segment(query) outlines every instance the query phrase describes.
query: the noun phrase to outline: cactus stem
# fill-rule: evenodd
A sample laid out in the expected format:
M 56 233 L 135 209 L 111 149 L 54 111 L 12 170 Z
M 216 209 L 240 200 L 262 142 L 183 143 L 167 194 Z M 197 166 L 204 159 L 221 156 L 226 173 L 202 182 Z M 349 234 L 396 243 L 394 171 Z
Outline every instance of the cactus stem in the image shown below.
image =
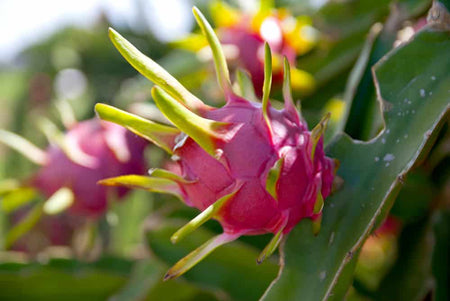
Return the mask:
M 187 235 L 194 231 L 207 221 L 213 217 L 229 200 L 233 198 L 236 193 L 240 190 L 240 185 L 235 191 L 222 197 L 203 211 L 188 223 L 173 234 L 170 239 L 172 243 L 176 243 Z
M 272 131 L 271 126 L 268 114 L 270 92 L 272 84 L 272 57 L 270 47 L 268 43 L 266 41 L 265 46 L 265 50 L 264 55 L 265 53 L 264 66 L 264 76 L 263 89 L 262 108 L 263 116 L 268 127 L 271 133 Z
M 283 234 L 283 229 L 282 229 L 275 234 L 275 235 L 263 250 L 259 256 L 257 260 L 257 263 L 260 264 L 267 258 L 271 256 L 278 246 L 282 239 L 284 235 Z
M 185 273 L 200 261 L 208 255 L 218 247 L 225 244 L 237 239 L 240 235 L 234 234 L 222 233 L 222 234 L 215 236 L 183 258 L 179 261 L 171 268 L 169 270 L 164 277 L 164 281 L 178 277 Z

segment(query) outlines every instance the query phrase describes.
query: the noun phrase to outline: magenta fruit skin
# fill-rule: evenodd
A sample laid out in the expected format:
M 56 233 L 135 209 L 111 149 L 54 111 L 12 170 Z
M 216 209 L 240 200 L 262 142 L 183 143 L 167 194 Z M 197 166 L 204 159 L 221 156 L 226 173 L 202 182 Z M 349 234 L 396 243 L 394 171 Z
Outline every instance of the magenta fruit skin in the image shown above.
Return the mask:
M 303 218 L 317 219 L 322 212 L 314 213 L 314 208 L 319 191 L 325 199 L 330 194 L 334 175 L 334 161 L 324 155 L 322 137 L 317 144 L 313 160 L 311 155 L 313 146 L 311 135 L 305 122 L 287 110 L 280 111 L 269 107 L 270 130 L 263 117 L 261 105 L 247 101 L 231 93 L 224 107 L 207 111 L 202 114 L 206 119 L 230 123 L 229 133 L 223 133 L 227 142 L 217 141 L 217 149 L 222 150 L 216 159 L 205 151 L 191 138 L 187 138 L 182 145 L 175 149 L 174 153 L 178 158 L 180 175 L 193 183 L 179 183 L 184 195 L 185 203 L 202 211 L 222 197 L 233 192 L 238 191 L 220 210 L 214 217 L 222 224 L 225 233 L 236 235 L 253 235 L 282 232 L 287 233 Z M 269 171 L 280 158 L 283 158 L 281 172 L 276 185 L 277 200 L 266 190 L 266 183 Z
M 114 189 L 96 184 L 99 180 L 110 177 L 133 173 L 143 175 L 146 171 L 146 165 L 143 152 L 146 141 L 128 131 L 124 128 L 112 123 L 95 119 L 78 122 L 65 134 L 64 139 L 77 145 L 81 151 L 93 159 L 91 166 L 84 166 L 74 162 L 58 146 L 50 145 L 47 150 L 48 161 L 37 173 L 31 181 L 33 186 L 43 193 L 48 198 L 59 189 L 66 186 L 71 189 L 75 198 L 73 203 L 69 210 L 71 214 L 93 217 L 101 216 L 107 210 L 108 198 Z M 120 160 L 108 144 L 107 140 L 118 144 L 117 147 L 127 154 L 126 160 Z M 121 187 L 116 189 L 117 193 L 117 199 L 121 199 L 129 189 Z

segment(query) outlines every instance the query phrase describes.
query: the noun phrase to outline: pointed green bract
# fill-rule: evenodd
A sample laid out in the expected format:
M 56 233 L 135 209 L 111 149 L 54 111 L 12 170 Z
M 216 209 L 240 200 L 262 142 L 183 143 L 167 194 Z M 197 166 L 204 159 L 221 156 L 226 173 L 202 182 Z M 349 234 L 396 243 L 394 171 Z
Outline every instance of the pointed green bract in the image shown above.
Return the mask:
M 38 193 L 34 188 L 30 187 L 15 187 L 17 188 L 5 192 L 1 199 L 1 205 L 0 207 L 3 212 L 9 213 L 21 208 L 25 205 L 35 200 L 38 194 Z
M 261 264 L 266 258 L 270 257 L 277 248 L 283 237 L 284 236 L 282 232 L 283 230 L 282 228 L 280 231 L 276 233 L 276 234 L 267 245 L 263 250 L 259 256 L 256 263 Z
M 164 280 L 169 280 L 180 276 L 186 272 L 218 247 L 222 245 L 232 241 L 238 238 L 238 235 L 233 235 L 224 233 L 214 237 L 208 241 L 179 261 L 165 274 Z
M 125 59 L 137 70 L 143 75 L 156 84 L 160 86 L 180 103 L 189 108 L 196 111 L 200 111 L 206 109 L 207 107 L 204 103 L 191 93 L 180 83 L 164 69 L 148 57 L 143 54 L 135 47 L 112 28 L 109 28 L 109 35 L 112 42 Z
M 236 72 L 236 80 L 235 85 L 237 84 L 236 90 L 235 92 L 240 96 L 247 100 L 249 100 L 255 102 L 259 102 L 259 101 L 255 93 L 253 84 L 249 75 L 247 72 L 239 68 L 238 68 Z
M 314 214 L 318 214 L 322 211 L 324 204 L 324 200 L 321 192 L 319 191 L 317 196 L 313 211 Z
M 272 84 L 272 57 L 270 47 L 266 41 L 265 46 L 265 50 L 264 71 L 263 94 L 262 102 L 262 106 L 263 116 L 269 128 L 270 129 L 271 129 L 270 120 L 269 121 L 268 111 L 270 92 Z
M 321 227 L 322 219 L 322 215 L 319 215 L 314 221 L 313 219 L 312 226 L 312 231 L 314 235 L 318 235 L 320 231 Z
M 42 165 L 46 164 L 48 159 L 46 153 L 42 150 L 30 142 L 26 139 L 18 135 L 8 131 L 0 129 L 0 142 L 1 142 L 19 152 L 35 164 Z
M 222 48 L 220 44 L 219 40 L 215 34 L 211 26 L 203 15 L 198 9 L 199 8 L 194 7 L 193 10 L 194 15 L 203 33 L 206 37 L 211 48 L 213 55 L 217 76 L 219 84 L 226 94 L 231 92 L 231 86 L 228 69 L 225 56 Z
M 56 107 L 61 118 L 61 120 L 65 128 L 68 129 L 70 128 L 77 123 L 77 122 L 74 111 L 68 101 L 64 99 L 60 99 L 56 104 Z
M 194 140 L 207 152 L 211 155 L 215 157 L 217 146 L 217 142 L 222 139 L 221 130 L 226 130 L 230 124 L 226 123 L 213 121 L 199 116 L 177 102 L 173 98 L 158 87 L 152 87 L 152 95 L 156 104 L 163 114 L 182 131 Z
M 180 176 L 170 171 L 162 169 L 156 168 L 154 168 L 149 170 L 149 175 L 154 177 L 168 179 L 178 183 L 182 183 L 186 184 L 190 183 L 194 183 L 197 181 L 191 181 L 187 180 Z
M 187 235 L 195 230 L 203 224 L 210 219 L 214 217 L 214 216 L 229 200 L 233 198 L 235 194 L 239 191 L 240 186 L 237 190 L 231 193 L 224 196 L 211 205 L 203 211 L 188 223 L 171 236 L 172 243 L 175 243 Z
M 311 159 L 314 159 L 315 151 L 318 143 L 320 139 L 323 135 L 326 129 L 328 121 L 330 118 L 331 114 L 327 113 L 321 120 L 311 131 L 311 138 L 312 144 L 311 155 Z
M 288 59 L 284 56 L 283 85 L 282 90 L 283 96 L 285 103 L 285 109 L 287 113 L 295 119 L 295 122 L 299 122 L 300 118 L 299 114 L 294 104 L 294 103 L 291 91 L 291 74 L 290 67 Z
M 124 175 L 126 176 L 121 176 L 100 180 L 97 184 L 109 186 L 124 186 L 130 188 L 136 188 L 145 190 L 153 192 L 166 193 L 174 195 L 181 199 L 182 193 L 178 185 L 174 181 L 167 179 L 154 177 L 150 177 L 138 175 Z
M 10 248 L 18 239 L 24 235 L 30 230 L 32 229 L 35 224 L 39 221 L 42 215 L 43 211 L 43 203 L 38 203 L 29 211 L 25 217 L 24 217 L 8 231 L 5 241 L 5 248 Z
M 278 197 L 276 189 L 277 183 L 280 177 L 282 168 L 283 166 L 284 159 L 283 157 L 279 159 L 278 159 L 269 171 L 266 182 L 266 189 L 272 196 L 275 200 L 278 200 Z
M 68 137 L 64 135 L 64 133 L 59 130 L 56 125 L 49 120 L 45 118 L 41 118 L 38 125 L 50 143 L 53 143 L 59 147 L 70 160 L 79 165 L 89 168 L 95 167 L 98 162 L 98 159 L 86 153 L 82 150 L 77 142 L 72 139 L 68 139 Z
M 66 187 L 62 187 L 53 194 L 44 204 L 43 209 L 44 213 L 51 215 L 54 215 L 60 213 L 70 207 L 73 203 L 75 199 L 75 197 L 71 189 L 70 189 Z
M 95 107 L 96 112 L 101 119 L 115 123 L 124 127 L 136 134 L 152 142 L 166 151 L 172 155 L 175 144 L 175 139 L 181 132 L 177 129 L 172 127 L 159 124 L 108 105 L 99 103 Z

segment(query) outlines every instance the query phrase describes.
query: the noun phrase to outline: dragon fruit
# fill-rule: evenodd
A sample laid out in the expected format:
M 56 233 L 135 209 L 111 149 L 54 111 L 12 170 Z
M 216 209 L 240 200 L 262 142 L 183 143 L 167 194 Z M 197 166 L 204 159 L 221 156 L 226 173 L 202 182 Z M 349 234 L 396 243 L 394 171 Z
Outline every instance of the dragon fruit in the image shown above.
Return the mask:
M 0 140 L 21 151 L 35 162 L 43 166 L 26 182 L 26 187 L 31 187 L 50 199 L 44 207 L 44 211 L 48 210 L 52 214 L 54 203 L 49 202 L 57 196 L 64 205 L 69 208 L 69 213 L 76 215 L 92 217 L 98 217 L 107 210 L 109 191 L 106 187 L 96 185 L 96 182 L 103 178 L 132 173 L 144 174 L 146 165 L 143 151 L 146 144 L 145 140 L 132 134 L 116 124 L 95 119 L 74 123 L 65 134 L 60 133 L 50 121 L 45 122 L 43 128 L 49 138 L 53 142 L 46 151 L 42 151 L 19 136 L 2 130 L 0 134 Z M 120 187 L 117 191 L 117 199 L 121 198 L 128 190 Z
M 214 31 L 198 9 L 194 8 L 194 14 L 212 49 L 219 83 L 225 95 L 226 105 L 221 108 L 209 107 L 189 92 L 160 66 L 144 55 L 115 31 L 110 28 L 110 37 L 121 54 L 139 71 L 157 85 L 151 90 L 154 100 L 161 111 L 177 128 L 158 124 L 103 104 L 96 104 L 96 110 L 100 118 L 117 123 L 144 137 L 165 149 L 178 165 L 178 172 L 156 169 L 150 170 L 150 176 L 129 175 L 102 180 L 101 184 L 142 188 L 150 191 L 165 192 L 176 195 L 186 204 L 202 211 L 199 215 L 172 236 L 172 242 L 176 242 L 211 218 L 217 219 L 225 231 L 204 244 L 181 260 L 167 272 L 165 279 L 177 277 L 185 272 L 220 245 L 234 240 L 243 235 L 276 234 L 258 258 L 258 263 L 275 251 L 282 238 L 303 218 L 312 218 L 316 232 L 319 228 L 324 198 L 330 194 L 336 166 L 333 160 L 325 156 L 323 148 L 323 134 L 329 114 L 311 131 L 294 106 L 290 90 L 289 62 L 285 58 L 283 93 L 286 107 L 282 110 L 273 109 L 269 102 L 271 83 L 271 54 L 269 44 L 265 46 L 265 74 L 262 103 L 250 102 L 233 92 L 224 54 Z
M 253 13 L 243 13 L 229 6 L 221 1 L 213 1 L 211 8 L 211 14 L 216 27 L 218 36 L 222 44 L 231 50 L 228 58 L 238 66 L 244 68 L 250 75 L 257 96 L 261 97 L 264 78 L 264 43 L 268 43 L 273 53 L 274 59 L 272 83 L 275 87 L 281 86 L 283 79 L 283 55 L 287 58 L 291 65 L 295 65 L 296 57 L 310 51 L 317 41 L 317 32 L 311 25 L 311 20 L 305 16 L 295 18 L 284 9 L 276 9 L 266 4 L 262 0 L 259 10 Z M 304 94 L 311 92 L 314 88 L 314 78 L 308 73 L 302 70 L 294 68 L 291 70 L 292 76 L 292 88 Z M 185 39 L 186 43 L 173 43 L 176 45 L 185 46 L 192 49 L 192 41 L 198 36 L 194 34 Z M 203 43 L 198 44 L 203 47 Z
M 66 153 L 59 146 L 51 145 L 47 150 L 47 162 L 38 172 L 32 180 L 32 185 L 48 197 L 52 195 L 62 187 L 66 187 L 72 190 L 74 197 L 73 204 L 70 208 L 71 213 L 87 216 L 98 216 L 106 212 L 108 199 L 108 190 L 96 184 L 102 178 L 131 173 L 145 174 L 145 163 L 143 153 L 145 141 L 113 123 L 93 119 L 77 123 L 63 136 L 67 146 L 71 148 L 72 154 L 76 152 L 78 157 L 76 161 L 68 157 Z M 127 192 L 122 188 L 118 190 L 118 200 Z

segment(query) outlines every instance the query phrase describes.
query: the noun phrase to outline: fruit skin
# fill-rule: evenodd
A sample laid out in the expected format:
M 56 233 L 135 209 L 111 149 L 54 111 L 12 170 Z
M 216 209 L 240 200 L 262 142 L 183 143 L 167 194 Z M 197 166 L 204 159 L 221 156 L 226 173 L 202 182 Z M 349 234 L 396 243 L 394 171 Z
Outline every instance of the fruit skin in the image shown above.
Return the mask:
M 307 124 L 282 110 L 269 109 L 270 131 L 262 115 L 262 106 L 248 101 L 232 94 L 224 107 L 205 112 L 203 118 L 232 124 L 228 132 L 223 133 L 227 142 L 219 141 L 217 146 L 221 154 L 217 159 L 205 152 L 192 138 L 187 138 L 182 146 L 177 147 L 174 154 L 179 157 L 178 163 L 181 171 L 181 176 L 192 183 L 179 183 L 185 194 L 184 199 L 186 203 L 203 211 L 223 196 L 237 191 L 216 214 L 216 218 L 222 225 L 227 234 L 252 235 L 268 233 L 276 233 L 281 230 L 286 234 L 303 218 L 317 218 L 320 213 L 313 213 L 319 191 L 325 199 L 330 193 L 334 174 L 334 162 L 324 155 L 322 138 L 317 144 L 314 159 L 311 158 L 312 146 L 311 132 L 307 130 Z M 266 188 L 267 178 L 270 170 L 281 157 L 283 161 L 280 174 L 276 184 L 276 198 L 269 193 Z
M 74 201 L 69 210 L 71 214 L 93 217 L 98 217 L 106 211 L 108 203 L 109 188 L 97 184 L 98 181 L 106 177 L 116 176 L 129 173 L 144 174 L 146 170 L 146 166 L 143 152 L 146 142 L 142 139 L 115 124 L 97 119 L 91 119 L 74 124 L 63 137 L 64 141 L 74 147 L 78 147 L 85 155 L 89 156 L 89 163 L 83 165 L 70 159 L 59 146 L 51 145 L 47 148 L 47 163 L 31 178 L 31 185 L 48 197 L 64 186 L 71 189 L 74 195 Z M 118 199 L 122 198 L 128 190 L 120 187 L 117 191 Z M 123 155 L 118 155 L 110 146 L 117 142 L 117 147 Z

